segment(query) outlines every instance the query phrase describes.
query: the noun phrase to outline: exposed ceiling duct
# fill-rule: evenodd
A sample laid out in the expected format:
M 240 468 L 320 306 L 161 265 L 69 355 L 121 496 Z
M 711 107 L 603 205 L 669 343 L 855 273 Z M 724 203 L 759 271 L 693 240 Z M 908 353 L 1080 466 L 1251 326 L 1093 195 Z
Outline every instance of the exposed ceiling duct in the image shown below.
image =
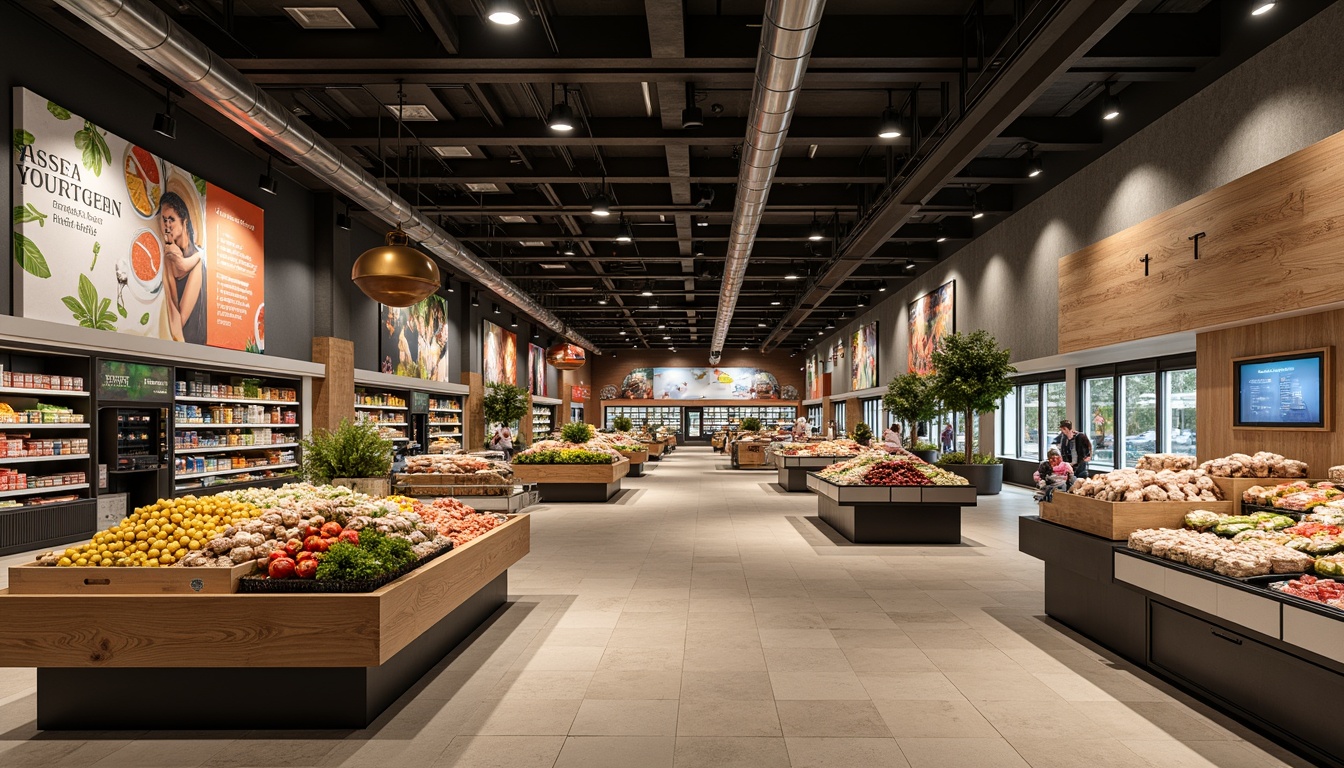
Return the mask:
M 599 354 L 599 350 L 525 292 L 466 249 L 463 245 L 318 134 L 195 37 L 176 24 L 148 0 L 57 0 L 58 3 L 228 118 L 389 225 L 400 223 L 407 235 L 426 250 L 442 258 L 456 274 L 472 279 L 568 340 Z
M 783 153 L 784 144 L 826 0 L 769 0 L 765 11 L 749 116 L 737 183 L 737 189 L 710 355 L 711 365 L 719 362 L 745 276 L 754 241 L 760 225 L 772 181 Z

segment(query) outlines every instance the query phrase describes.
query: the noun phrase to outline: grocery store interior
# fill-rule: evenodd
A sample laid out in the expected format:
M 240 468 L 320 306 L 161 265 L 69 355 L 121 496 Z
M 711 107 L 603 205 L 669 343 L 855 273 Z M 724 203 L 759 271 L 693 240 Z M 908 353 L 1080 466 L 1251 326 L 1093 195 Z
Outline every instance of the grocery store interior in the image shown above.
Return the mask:
M 1344 695 L 1344 407 L 1335 345 L 1344 328 L 1344 2 L 1284 0 L 0 0 L 0 73 L 9 85 L 11 261 L 0 273 L 0 766 L 631 768 L 886 766 L 1344 766 L 1344 737 L 1326 703 Z

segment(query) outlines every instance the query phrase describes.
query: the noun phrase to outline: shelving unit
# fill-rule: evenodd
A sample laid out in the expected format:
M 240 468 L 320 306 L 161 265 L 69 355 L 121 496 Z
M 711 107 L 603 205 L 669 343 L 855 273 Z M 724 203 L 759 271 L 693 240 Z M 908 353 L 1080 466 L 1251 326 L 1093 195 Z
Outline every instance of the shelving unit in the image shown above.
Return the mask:
M 0 478 L 0 555 L 61 544 L 91 535 L 96 527 L 97 510 L 92 481 L 96 478 L 91 431 L 92 410 L 90 362 L 88 358 L 38 351 L 30 347 L 11 349 L 0 348 L 0 400 L 16 413 L 4 413 L 0 418 L 19 418 L 36 410 L 39 404 L 68 410 L 78 422 L 0 422 Z M 39 479 L 65 475 L 66 484 L 38 487 Z M 74 500 L 44 503 L 41 499 L 74 495 Z M 24 455 L 10 455 L 12 447 Z
M 725 430 L 731 423 L 750 417 L 758 418 L 764 428 L 772 428 L 783 422 L 792 424 L 797 417 L 797 407 L 791 406 L 732 405 L 734 406 L 705 406 L 703 410 L 704 430 L 711 434 L 717 431 Z
M 376 423 L 382 436 L 396 443 L 409 442 L 409 418 L 410 410 L 407 396 L 408 392 L 383 390 L 366 387 L 357 387 L 355 395 L 355 413 L 357 423 Z
M 178 368 L 174 401 L 173 447 L 174 462 L 173 483 L 175 493 L 207 489 L 211 491 L 270 484 L 292 478 L 300 462 L 298 437 L 302 434 L 301 413 L 301 381 Z
M 431 442 L 435 439 L 441 437 L 450 437 L 462 443 L 465 417 L 461 397 L 431 397 L 429 401 L 428 428 L 428 437 Z
M 556 406 L 552 405 L 540 404 L 534 402 L 532 406 L 532 428 L 533 442 L 548 439 L 552 432 L 559 429 L 556 418 Z
M 662 425 L 680 427 L 682 423 L 682 407 L 678 406 L 606 406 L 604 412 L 605 429 L 613 429 L 614 419 L 620 416 L 625 416 L 631 419 L 635 428 L 639 428 L 648 424 L 657 423 Z

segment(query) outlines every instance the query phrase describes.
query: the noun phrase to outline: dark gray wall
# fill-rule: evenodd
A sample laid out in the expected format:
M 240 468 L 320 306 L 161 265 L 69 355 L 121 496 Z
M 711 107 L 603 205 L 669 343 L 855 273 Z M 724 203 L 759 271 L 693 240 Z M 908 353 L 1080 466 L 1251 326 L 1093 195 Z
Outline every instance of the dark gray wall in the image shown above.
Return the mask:
M 1344 46 L 1340 46 L 1340 31 L 1344 29 L 1344 5 L 1337 2 L 996 226 L 892 296 L 808 348 L 827 348 L 873 318 L 879 319 L 880 383 L 906 370 L 909 301 L 950 280 L 957 280 L 956 323 L 957 330 L 987 329 L 1012 351 L 1015 362 L 1057 355 L 1058 261 L 1063 257 L 1344 129 Z M 848 359 L 832 379 L 835 393 L 848 391 Z M 1077 322 L 1123 323 L 1125 319 L 1080 317 Z
M 57 102 L 106 129 L 201 176 L 265 210 L 267 354 L 304 360 L 310 359 L 313 330 L 314 196 L 276 170 L 279 187 L 276 197 L 260 192 L 256 184 L 264 164 L 251 154 L 180 110 L 177 114 L 177 139 L 169 140 L 151 131 L 152 117 L 163 108 L 163 97 L 21 10 L 21 3 L 0 0 L 0 82 L 5 86 L 0 101 L 0 121 L 8 135 L 13 125 L 12 87 L 23 86 Z M 12 257 L 0 271 L 0 313 L 12 313 Z M 4 211 L 11 208 L 12 187 L 7 182 L 0 191 Z

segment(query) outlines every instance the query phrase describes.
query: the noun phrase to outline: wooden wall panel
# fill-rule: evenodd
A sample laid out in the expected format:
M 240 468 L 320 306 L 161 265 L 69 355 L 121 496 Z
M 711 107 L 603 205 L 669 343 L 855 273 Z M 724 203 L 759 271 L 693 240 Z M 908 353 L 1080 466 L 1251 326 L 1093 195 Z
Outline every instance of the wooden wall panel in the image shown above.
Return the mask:
M 1059 269 L 1059 352 L 1064 353 L 1168 334 L 1252 320 L 1296 309 L 1320 307 L 1339 301 L 1344 285 L 1344 169 L 1344 133 L 1339 133 L 1061 259 Z M 1199 243 L 1200 259 L 1194 260 L 1190 235 L 1207 233 Z M 1140 259 L 1150 256 L 1148 277 Z
M 330 337 L 317 337 L 312 339 L 312 361 L 326 364 L 326 378 L 313 380 L 314 398 L 311 429 L 335 430 L 343 420 L 355 421 L 354 398 L 354 343 L 348 340 Z
M 1234 386 L 1231 361 L 1238 357 L 1266 355 L 1334 345 L 1344 338 L 1344 310 L 1336 310 L 1197 334 L 1197 437 L 1198 453 L 1201 461 L 1235 452 L 1252 453 L 1265 449 L 1307 462 L 1314 477 L 1324 477 L 1327 468 L 1344 462 L 1344 434 L 1339 428 L 1344 422 L 1344 399 L 1336 394 L 1331 405 L 1335 430 L 1326 432 L 1232 429 Z M 1337 383 L 1340 363 L 1336 349 L 1335 370 L 1326 373 Z

